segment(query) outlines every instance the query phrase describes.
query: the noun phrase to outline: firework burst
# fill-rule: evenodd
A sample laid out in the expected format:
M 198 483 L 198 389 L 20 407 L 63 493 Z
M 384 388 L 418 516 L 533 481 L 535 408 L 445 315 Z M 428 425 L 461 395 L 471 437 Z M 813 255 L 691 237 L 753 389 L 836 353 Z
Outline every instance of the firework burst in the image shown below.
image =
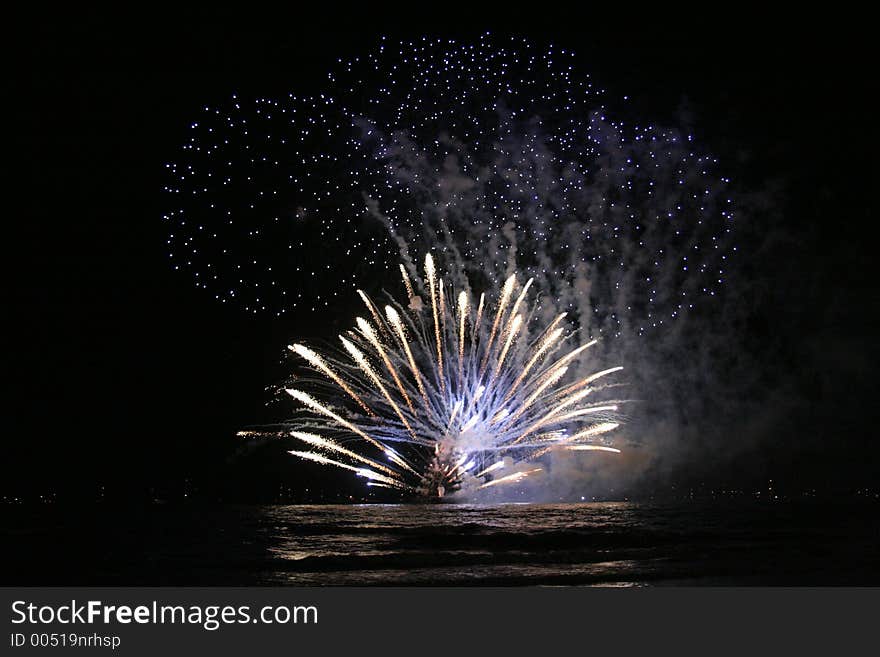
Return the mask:
M 290 433 L 307 448 L 289 452 L 299 458 L 348 470 L 367 480 L 367 484 L 436 499 L 458 492 L 467 493 L 523 480 L 544 470 L 539 457 L 556 450 L 619 452 L 604 442 L 607 434 L 615 429 L 619 400 L 596 401 L 604 378 L 622 369 L 614 366 L 580 378 L 566 375 L 595 341 L 571 348 L 564 312 L 544 327 L 532 310 L 528 295 L 532 280 L 520 286 L 514 273 L 490 299 L 484 292 L 475 298 L 469 288 L 455 292 L 440 276 L 432 256 L 425 257 L 423 272 L 400 268 L 409 303 L 405 306 L 390 298 L 384 308 L 359 291 L 367 312 L 356 319 L 355 328 L 338 337 L 342 348 L 336 356 L 323 355 L 300 343 L 289 347 L 317 375 L 286 391 L 302 405 Z
M 338 290 L 354 288 L 364 276 L 388 281 L 395 273 L 399 257 L 409 264 L 412 254 L 441 251 L 447 255 L 447 281 L 464 290 L 463 275 L 486 288 L 501 287 L 512 265 L 555 301 L 543 321 L 564 310 L 585 333 L 627 338 L 666 326 L 721 290 L 737 250 L 734 240 L 735 196 L 722 168 L 684 120 L 676 127 L 657 125 L 633 113 L 628 97 L 606 92 L 580 69 L 580 59 L 569 50 L 514 37 L 502 38 L 486 33 L 471 42 L 437 38 L 394 41 L 384 38 L 358 56 L 330 66 L 324 84 L 275 97 L 239 95 L 203 106 L 191 120 L 185 141 L 165 168 L 167 256 L 172 266 L 220 302 L 253 314 L 282 316 L 331 308 Z M 322 247 L 328 244 L 350 257 L 326 258 Z

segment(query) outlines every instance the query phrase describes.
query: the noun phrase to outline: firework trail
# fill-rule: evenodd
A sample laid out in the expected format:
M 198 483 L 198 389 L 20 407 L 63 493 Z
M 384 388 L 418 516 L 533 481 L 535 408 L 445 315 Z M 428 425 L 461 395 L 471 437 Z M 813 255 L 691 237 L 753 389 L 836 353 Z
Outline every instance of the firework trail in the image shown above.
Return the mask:
M 382 309 L 362 292 L 367 317 L 357 317 L 356 328 L 338 337 L 342 348 L 338 356 L 325 356 L 299 343 L 289 346 L 316 374 L 312 387 L 331 393 L 334 403 L 322 401 L 302 386 L 286 390 L 303 407 L 290 435 L 310 448 L 289 452 L 299 458 L 348 470 L 367 480 L 367 484 L 438 499 L 460 491 L 464 493 L 519 482 L 544 470 L 536 459 L 554 450 L 619 452 L 600 441 L 617 426 L 618 401 L 596 401 L 600 380 L 623 369 L 617 366 L 571 380 L 571 367 L 595 341 L 570 349 L 572 334 L 566 334 L 564 313 L 543 326 L 527 300 L 531 279 L 520 287 L 515 274 L 510 275 L 496 295 L 481 295 L 476 305 L 467 289 L 454 294 L 429 255 L 424 260 L 423 276 L 401 269 L 408 298 L 406 307 L 392 299 Z

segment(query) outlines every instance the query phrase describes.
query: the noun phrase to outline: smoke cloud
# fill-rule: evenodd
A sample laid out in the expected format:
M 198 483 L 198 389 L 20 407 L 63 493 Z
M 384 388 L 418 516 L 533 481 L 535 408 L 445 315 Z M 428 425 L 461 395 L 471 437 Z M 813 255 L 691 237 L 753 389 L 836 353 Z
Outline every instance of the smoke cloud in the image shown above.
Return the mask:
M 625 129 L 595 112 L 582 150 L 562 149 L 539 115 L 520 122 L 501 115 L 492 148 L 480 150 L 444 135 L 429 143 L 401 130 L 385 135 L 372 124 L 363 142 L 387 174 L 388 195 L 365 199 L 368 216 L 381 222 L 396 241 L 412 277 L 419 277 L 408 254 L 431 250 L 455 284 L 466 285 L 464 277 L 496 285 L 514 270 L 535 279 L 535 287 L 542 295 L 536 319 L 545 324 L 556 313 L 567 310 L 582 343 L 599 336 L 601 348 L 588 350 L 571 377 L 612 365 L 624 365 L 625 422 L 614 441 L 623 454 L 569 452 L 552 456 L 545 464 L 553 476 L 529 478 L 512 493 L 486 491 L 491 498 L 570 499 L 644 489 L 698 465 L 732 458 L 773 423 L 762 411 L 768 394 L 786 399 L 786 390 L 772 390 L 755 358 L 742 350 L 740 331 L 758 290 L 744 275 L 736 238 L 743 235 L 733 217 L 768 212 L 767 195 L 740 193 L 736 198 L 716 159 L 699 148 L 684 128 Z

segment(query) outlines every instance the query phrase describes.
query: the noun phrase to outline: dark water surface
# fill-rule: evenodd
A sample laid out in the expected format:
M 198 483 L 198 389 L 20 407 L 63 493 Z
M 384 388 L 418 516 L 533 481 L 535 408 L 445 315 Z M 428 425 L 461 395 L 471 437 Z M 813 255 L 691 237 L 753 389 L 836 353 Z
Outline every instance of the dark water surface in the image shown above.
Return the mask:
M 13 585 L 573 585 L 880 585 L 880 504 L 870 501 L 856 504 L 801 502 L 652 505 L 625 502 L 580 504 L 467 506 L 441 505 L 150 506 L 133 510 L 6 507 L 2 532 L 4 557 L 2 584 Z

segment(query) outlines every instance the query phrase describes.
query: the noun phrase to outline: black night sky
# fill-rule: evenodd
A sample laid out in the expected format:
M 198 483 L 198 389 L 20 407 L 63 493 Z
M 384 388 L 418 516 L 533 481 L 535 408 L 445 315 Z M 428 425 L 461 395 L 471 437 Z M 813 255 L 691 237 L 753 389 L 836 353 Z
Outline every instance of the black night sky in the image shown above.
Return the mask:
M 191 494 L 223 500 L 271 499 L 281 483 L 293 489 L 343 490 L 351 482 L 279 457 L 280 450 L 237 455 L 236 429 L 284 414 L 265 391 L 288 374 L 282 351 L 294 336 L 317 337 L 307 311 L 280 319 L 254 318 L 218 304 L 166 264 L 161 168 L 182 142 L 197 107 L 235 92 L 269 95 L 315 84 L 335 58 L 358 54 L 383 34 L 472 36 L 486 30 L 523 35 L 576 50 L 578 66 L 605 86 L 633 97 L 636 111 L 663 121 L 686 99 L 701 137 L 747 189 L 762 189 L 770 200 L 746 231 L 747 265 L 741 273 L 759 293 L 739 329 L 743 345 L 791 395 L 812 402 L 807 416 L 774 415 L 752 446 L 729 457 L 709 453 L 686 468 L 641 484 L 648 491 L 674 484 L 757 486 L 771 477 L 793 490 L 808 488 L 845 492 L 877 487 L 880 444 L 876 439 L 876 176 L 875 73 L 869 63 L 874 37 L 858 18 L 769 19 L 755 15 L 683 21 L 553 15 L 509 21 L 447 18 L 408 25 L 342 12 L 319 19 L 189 14 L 129 18 L 113 15 L 25 18 L 9 23 L 17 34 L 6 92 L 7 207 L 5 225 L 6 414 L 0 492 L 5 496 L 95 499 L 135 500 Z M 331 315 L 346 324 L 352 312 L 343 306 Z M 717 399 L 719 409 L 736 400 Z

